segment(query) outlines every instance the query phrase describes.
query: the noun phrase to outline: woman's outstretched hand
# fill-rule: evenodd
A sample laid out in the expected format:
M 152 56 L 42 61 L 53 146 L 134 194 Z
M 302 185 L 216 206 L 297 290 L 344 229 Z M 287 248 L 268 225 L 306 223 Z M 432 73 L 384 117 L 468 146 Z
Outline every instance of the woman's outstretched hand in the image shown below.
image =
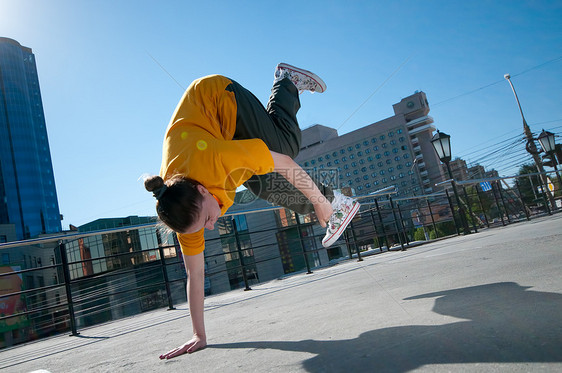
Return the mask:
M 206 338 L 195 335 L 194 337 L 184 344 L 164 354 L 160 355 L 160 359 L 170 359 L 186 353 L 192 353 L 198 350 L 202 349 L 207 346 Z

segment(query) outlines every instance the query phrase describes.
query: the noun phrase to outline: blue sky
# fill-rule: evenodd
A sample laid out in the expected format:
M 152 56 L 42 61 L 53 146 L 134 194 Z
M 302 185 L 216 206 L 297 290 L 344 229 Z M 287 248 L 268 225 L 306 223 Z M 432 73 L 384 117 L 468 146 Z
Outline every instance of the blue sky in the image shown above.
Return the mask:
M 322 94 L 302 94 L 299 120 L 302 128 L 318 123 L 336 128 L 343 134 L 393 115 L 392 105 L 417 90 L 426 92 L 436 127 L 452 136 L 453 154 L 498 170 L 502 176 L 513 175 L 525 158 L 522 144 L 512 144 L 522 132 L 522 121 L 512 93 L 503 75 L 511 72 L 527 121 L 535 134 L 545 129 L 562 134 L 562 2 L 558 1 L 276 1 L 172 1 L 0 0 L 0 34 L 33 49 L 36 57 L 61 212 L 64 216 L 63 226 L 84 224 L 97 218 L 154 214 L 154 199 L 142 187 L 141 174 L 159 172 L 163 134 L 175 106 L 189 83 L 200 76 L 217 73 L 236 79 L 265 103 L 268 97 L 275 65 L 283 61 L 314 71 L 326 81 L 329 90 Z M 483 156 L 496 149 L 504 149 L 495 157 Z

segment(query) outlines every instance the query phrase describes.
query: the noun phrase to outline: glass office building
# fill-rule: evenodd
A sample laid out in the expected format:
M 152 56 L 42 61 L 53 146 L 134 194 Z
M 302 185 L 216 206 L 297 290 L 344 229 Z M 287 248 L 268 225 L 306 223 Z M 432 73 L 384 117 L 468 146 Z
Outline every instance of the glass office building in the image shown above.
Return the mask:
M 0 224 L 14 224 L 18 240 L 36 236 L 43 233 L 61 232 L 61 223 L 49 146 L 34 53 L 31 49 L 23 46 L 14 40 L 0 37 Z

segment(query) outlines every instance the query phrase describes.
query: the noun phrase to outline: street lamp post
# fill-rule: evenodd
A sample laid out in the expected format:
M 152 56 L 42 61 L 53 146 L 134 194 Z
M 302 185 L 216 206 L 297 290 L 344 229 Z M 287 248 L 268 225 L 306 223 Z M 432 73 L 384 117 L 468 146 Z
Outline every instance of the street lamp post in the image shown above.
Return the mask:
M 464 235 L 472 233 L 467 222 L 464 208 L 461 202 L 449 163 L 451 159 L 451 155 L 450 136 L 442 132 L 438 131 L 433 137 L 431 142 L 439 158 L 446 166 L 453 189 L 453 190 L 458 207 L 460 218 L 461 223 L 463 227 Z
M 510 79 L 510 74 L 505 74 L 504 77 L 510 85 L 516 100 L 523 122 L 524 133 L 527 139 L 526 150 L 531 154 L 536 165 L 537 169 L 540 174 L 540 179 L 542 183 L 542 187 L 546 194 L 553 209 L 557 209 L 555 203 L 553 196 L 548 189 L 546 177 L 542 162 L 538 154 L 539 152 L 536 147 L 533 136 L 523 114 L 522 110 L 517 94 L 513 85 Z
M 543 129 L 541 133 L 538 137 L 538 140 L 542 148 L 547 155 L 551 157 L 555 171 L 558 181 L 559 187 L 562 188 L 562 180 L 557 167 L 558 163 L 557 158 L 555 153 L 556 149 L 555 138 L 555 134 L 551 132 L 547 131 Z

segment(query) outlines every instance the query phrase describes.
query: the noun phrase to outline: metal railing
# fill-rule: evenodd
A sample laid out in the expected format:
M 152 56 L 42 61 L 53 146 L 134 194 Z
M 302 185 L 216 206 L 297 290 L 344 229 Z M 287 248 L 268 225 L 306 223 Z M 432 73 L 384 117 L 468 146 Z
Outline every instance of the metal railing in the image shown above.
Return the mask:
M 56 235 L 42 238 L 0 244 L 0 254 L 23 254 L 23 260 L 6 263 L 0 276 L 1 287 L 0 298 L 0 334 L 2 347 L 62 332 L 78 335 L 80 328 L 161 307 L 173 310 L 175 304 L 185 301 L 186 274 L 179 247 L 174 235 L 167 236 L 155 223 L 127 227 Z M 442 191 L 428 195 L 397 197 L 395 188 L 387 188 L 376 193 L 360 197 L 362 208 L 339 241 L 330 250 L 321 246 L 324 233 L 313 216 L 299 216 L 286 210 L 283 220 L 280 214 L 283 208 L 275 207 L 231 213 L 221 219 L 227 232 L 206 240 L 206 294 L 241 288 L 250 291 L 252 284 L 296 272 L 312 273 L 313 269 L 346 258 L 361 260 L 363 255 L 394 250 L 404 250 L 423 241 L 461 234 L 458 208 L 449 192 L 450 182 L 444 182 Z M 471 231 L 505 225 L 560 211 L 547 203 L 548 199 L 535 190 L 523 192 L 520 183 L 505 189 L 505 178 L 458 181 L 460 200 L 465 208 Z M 246 222 L 239 227 L 240 216 L 274 214 L 274 223 Z M 490 190 L 482 190 L 481 182 L 489 183 Z M 561 195 L 559 188 L 553 192 L 559 200 Z M 521 180 L 537 175 L 520 176 Z

